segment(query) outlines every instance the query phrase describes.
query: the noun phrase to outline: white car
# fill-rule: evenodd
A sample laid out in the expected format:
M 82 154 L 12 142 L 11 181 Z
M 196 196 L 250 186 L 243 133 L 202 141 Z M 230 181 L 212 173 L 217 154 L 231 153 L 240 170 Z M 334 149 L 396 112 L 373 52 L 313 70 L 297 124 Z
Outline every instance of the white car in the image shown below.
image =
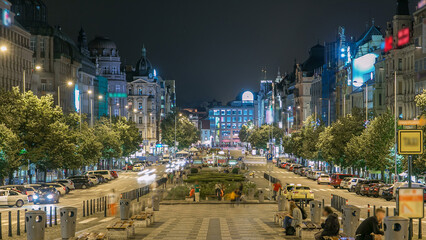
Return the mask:
M 92 185 L 96 185 L 99 184 L 99 179 L 94 175 L 90 175 L 88 176 L 90 183 L 91 181 Z
M 310 178 L 314 180 L 317 180 L 322 174 L 326 174 L 324 172 L 320 171 L 314 171 L 311 173 L 311 177 Z
M 322 174 L 318 177 L 317 182 L 319 184 L 324 184 L 322 183 L 330 184 L 331 179 L 329 175 L 327 174 Z
M 107 181 L 110 181 L 114 179 L 111 174 L 109 170 L 97 170 L 93 171 L 88 171 L 86 174 L 86 176 L 97 174 L 99 174 L 103 176 Z
M 0 206 L 6 206 L 10 207 L 14 206 L 14 205 L 18 207 L 22 207 L 23 205 L 28 203 L 28 199 L 27 195 L 19 193 L 15 191 L 11 190 L 0 190 Z
M 66 187 L 58 183 L 45 183 L 41 185 L 44 187 L 52 187 L 56 189 L 60 194 L 61 196 L 66 195 L 67 192 Z
M 355 192 L 355 187 L 358 183 L 359 181 L 364 180 L 366 179 L 362 178 L 351 178 L 349 182 L 348 183 L 347 188 L 349 192 Z
M 63 184 L 65 186 L 70 190 L 75 190 L 75 188 L 74 184 L 71 180 L 67 179 L 58 179 L 53 182 L 55 182 Z

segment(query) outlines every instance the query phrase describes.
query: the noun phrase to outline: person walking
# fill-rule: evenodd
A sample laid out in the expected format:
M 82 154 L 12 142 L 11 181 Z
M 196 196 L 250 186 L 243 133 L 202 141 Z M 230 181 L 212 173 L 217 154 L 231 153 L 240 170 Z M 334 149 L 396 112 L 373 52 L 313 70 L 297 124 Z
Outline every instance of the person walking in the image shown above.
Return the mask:
M 333 213 L 333 211 L 331 207 L 328 206 L 324 207 L 322 215 L 326 218 L 325 222 L 321 224 L 321 226 L 323 230 L 315 234 L 315 240 L 324 240 L 324 237 L 327 236 L 331 237 L 340 235 L 339 234 L 339 232 L 340 226 L 337 214 Z
M 218 199 L 218 201 L 221 201 L 221 194 L 222 196 L 221 191 L 221 185 L 218 183 L 216 183 L 215 186 L 215 193 Z
M 200 186 L 198 182 L 199 181 L 195 181 L 194 187 L 195 191 L 194 196 L 195 194 L 195 202 L 200 202 Z
M 375 215 L 364 220 L 359 226 L 356 231 L 355 239 L 358 240 L 381 240 L 384 233 L 381 229 L 380 231 L 380 226 L 382 222 L 385 217 L 385 211 L 383 208 L 379 208 L 375 210 Z
M 301 210 L 299 209 L 294 201 L 291 201 L 290 204 L 290 210 L 288 215 L 284 218 L 283 225 L 284 230 L 287 234 L 287 228 L 294 228 L 299 225 L 300 225 L 303 219 L 303 216 Z
M 281 181 L 278 181 L 274 183 L 273 186 L 273 197 L 274 201 L 278 200 L 276 199 L 278 192 L 282 190 L 282 186 L 280 182 Z

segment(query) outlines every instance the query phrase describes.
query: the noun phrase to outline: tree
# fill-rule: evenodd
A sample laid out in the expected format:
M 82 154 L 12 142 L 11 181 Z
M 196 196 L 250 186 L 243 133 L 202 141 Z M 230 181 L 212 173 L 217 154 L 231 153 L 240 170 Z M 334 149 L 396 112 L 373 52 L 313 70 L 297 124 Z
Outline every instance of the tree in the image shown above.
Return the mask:
M 101 157 L 106 160 L 111 160 L 114 158 L 118 158 L 121 156 L 122 152 L 121 145 L 122 147 L 122 141 L 121 141 L 119 133 L 115 131 L 111 127 L 109 123 L 108 124 L 109 120 L 102 118 L 97 123 L 95 127 L 95 131 L 96 141 L 101 143 L 102 145 L 101 153 Z
M 239 133 L 239 138 L 241 142 L 248 142 L 248 141 L 250 134 L 250 130 L 247 125 L 243 125 Z
M 317 145 L 318 150 L 320 153 L 322 159 L 323 159 L 330 164 L 330 165 L 334 163 L 335 157 L 337 153 L 334 146 L 335 140 L 334 142 L 334 137 L 332 133 L 332 126 L 329 126 L 324 129 L 324 131 L 319 134 L 319 139 Z
M 253 130 L 248 139 L 248 142 L 250 142 L 251 146 L 255 147 L 259 149 L 266 149 L 267 145 L 271 138 L 272 135 L 273 137 L 276 141 L 283 138 L 284 136 L 282 129 L 278 128 L 278 127 L 265 124 L 260 127 Z
M 10 176 L 13 176 L 13 173 L 21 166 L 22 162 L 21 163 L 22 157 L 20 153 L 22 150 L 22 145 L 19 139 L 19 137 L 3 124 L 0 124 L 0 184 L 2 184 L 6 176 L 9 176 L 9 182 L 10 184 L 12 179 Z
M 170 146 L 174 146 L 175 136 L 175 125 L 176 127 L 176 140 L 178 143 L 178 149 L 187 148 L 193 144 L 200 140 L 200 135 L 197 127 L 192 124 L 186 116 L 181 116 L 176 114 L 169 114 L 161 123 L 162 138 L 162 142 Z M 177 120 L 176 125 L 175 124 L 175 119 Z
M 318 152 L 317 141 L 318 143 L 320 133 L 324 131 L 324 126 L 320 123 L 316 121 L 313 115 L 311 115 L 305 120 L 303 128 L 301 129 L 303 138 L 302 144 L 303 144 L 302 150 L 301 154 L 303 158 L 308 159 L 316 159 L 318 156 Z
M 424 89 L 421 94 L 419 94 L 416 96 L 415 97 L 416 106 L 419 107 L 422 112 L 422 115 L 425 115 L 426 113 L 426 89 Z
M 142 138 L 134 122 L 128 121 L 124 118 L 119 118 L 112 124 L 112 128 L 120 135 L 120 139 L 122 143 L 121 149 L 122 151 L 122 155 L 126 157 L 138 151 L 142 142 Z

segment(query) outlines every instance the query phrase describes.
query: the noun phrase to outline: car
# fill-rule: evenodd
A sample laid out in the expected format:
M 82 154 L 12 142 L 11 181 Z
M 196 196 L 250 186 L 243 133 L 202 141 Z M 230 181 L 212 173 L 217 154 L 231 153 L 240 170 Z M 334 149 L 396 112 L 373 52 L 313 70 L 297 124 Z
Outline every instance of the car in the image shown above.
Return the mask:
M 65 186 L 58 183 L 42 183 L 41 185 L 44 187 L 49 187 L 56 188 L 56 189 L 59 193 L 61 195 L 66 195 L 67 193 L 66 187 Z
M 288 184 L 283 187 L 283 191 L 281 191 L 281 195 L 288 199 L 290 193 L 295 186 L 294 184 Z
M 345 174 L 335 173 L 331 175 L 331 180 L 330 185 L 334 187 L 335 188 L 341 187 L 340 186 L 340 184 L 342 180 L 346 177 L 356 177 L 355 175 L 351 174 Z
M 61 195 L 57 189 L 53 187 L 43 187 L 39 188 L 34 196 L 34 204 L 43 203 L 59 203 L 60 195 Z
M 368 195 L 369 188 L 375 186 L 376 184 L 383 183 L 381 180 L 366 180 L 364 181 L 363 181 L 359 188 L 359 193 L 356 193 L 362 196 Z
M 98 179 L 99 183 L 105 183 L 108 181 L 100 174 L 95 174 L 94 177 L 95 175 Z
M 13 190 L 26 195 L 28 196 L 29 201 L 32 201 L 32 196 L 34 193 L 34 188 L 24 185 L 4 185 L 6 186 L 1 186 L 0 189 L 11 190 Z
M 359 181 L 364 180 L 366 179 L 362 178 L 350 178 L 350 182 L 349 180 L 347 188 L 349 192 L 355 192 L 355 188 Z
M 74 183 L 76 189 L 84 189 L 88 188 L 92 186 L 88 178 L 73 178 L 72 180 Z
M 398 194 L 400 188 L 407 188 L 409 183 L 405 182 L 402 183 L 399 182 L 394 184 L 393 198 L 397 198 L 396 197 Z M 425 189 L 426 187 L 424 184 L 418 183 L 412 183 L 411 186 L 413 188 L 421 188 Z M 424 193 L 424 201 L 426 200 L 425 195 Z
M 132 170 L 133 169 L 133 165 L 130 164 L 125 166 L 121 169 L 124 170 Z
M 88 175 L 88 178 L 90 182 L 91 186 L 93 186 L 99 184 L 100 182 L 97 176 L 95 175 Z
M 138 163 L 134 165 L 132 171 L 137 171 L 138 172 L 144 170 L 145 167 L 144 166 L 142 163 Z
M 115 179 L 119 178 L 118 177 L 118 173 L 116 171 L 113 170 L 112 169 L 111 174 L 114 178 Z
M 64 185 L 71 191 L 71 190 L 75 190 L 75 187 L 73 182 L 71 181 L 73 180 L 67 179 L 56 179 L 58 180 L 54 180 L 54 182 L 60 183 Z
M 64 183 L 57 182 L 57 184 L 59 184 L 65 188 L 65 194 L 67 194 L 71 191 L 70 190 Z
M 393 185 L 388 184 L 380 183 L 378 184 L 376 184 L 372 186 L 370 186 L 367 196 L 371 197 L 375 197 L 376 198 L 380 196 L 381 196 L 380 191 L 381 189 L 385 187 L 389 187 Z
M 295 200 L 295 201 L 300 200 L 304 200 L 306 199 L 308 201 L 314 200 L 314 195 L 313 191 L 311 191 L 310 187 L 301 185 L 297 185 L 293 187 L 289 193 L 287 198 L 290 200 Z
M 330 184 L 330 180 L 331 180 L 329 175 L 327 174 L 322 174 L 318 177 L 317 182 L 317 184 L 324 184 L 322 183 Z
M 0 189 L 0 205 L 2 206 L 6 206 L 11 207 L 15 206 L 19 208 L 28 203 L 28 196 L 19 192 L 12 190 Z
M 93 171 L 89 171 L 84 175 L 89 175 L 100 174 L 108 181 L 114 180 L 113 179 L 113 178 L 109 170 L 97 170 Z
M 309 177 L 313 180 L 317 180 L 321 174 L 325 174 L 325 172 L 321 171 L 314 171 L 311 173 L 311 177 Z
M 341 181 L 340 186 L 340 188 L 343 189 L 348 189 L 348 186 L 350 182 L 351 178 L 352 177 L 346 177 Z
M 392 200 L 394 197 L 393 191 L 394 187 L 393 185 L 389 187 L 384 187 L 379 190 L 379 196 L 383 198 L 388 201 Z

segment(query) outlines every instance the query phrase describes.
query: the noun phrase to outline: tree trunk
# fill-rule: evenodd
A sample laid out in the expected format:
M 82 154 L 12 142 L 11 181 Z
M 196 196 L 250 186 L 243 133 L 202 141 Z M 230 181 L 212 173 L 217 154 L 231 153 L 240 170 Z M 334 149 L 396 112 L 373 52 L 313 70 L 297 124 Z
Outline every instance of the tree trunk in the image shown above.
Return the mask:
M 44 170 L 43 175 L 43 182 L 46 182 L 47 178 L 47 170 Z
M 8 175 L 9 179 L 8 177 L 8 183 L 9 185 L 13 184 L 13 178 L 14 180 L 13 173 L 14 172 L 9 172 Z
M 381 180 L 384 181 L 384 170 L 381 170 Z

